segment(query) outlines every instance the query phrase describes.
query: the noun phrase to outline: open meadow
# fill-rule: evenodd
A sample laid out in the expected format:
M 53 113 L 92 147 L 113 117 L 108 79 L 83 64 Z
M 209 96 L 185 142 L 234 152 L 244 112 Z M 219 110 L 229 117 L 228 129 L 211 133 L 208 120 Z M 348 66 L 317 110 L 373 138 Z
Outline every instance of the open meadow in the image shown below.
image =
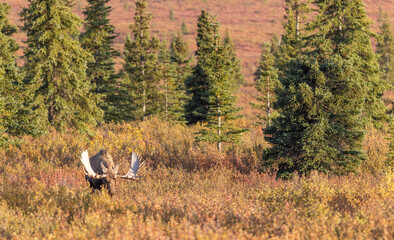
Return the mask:
M 394 239 L 394 173 L 389 170 L 379 171 L 386 160 L 387 146 L 386 135 L 378 130 L 370 129 L 365 142 L 365 150 L 371 159 L 361 166 L 359 173 L 341 177 L 314 173 L 309 177 L 296 177 L 287 181 L 276 179 L 275 174 L 259 172 L 261 150 L 266 146 L 261 131 L 256 129 L 245 134 L 242 143 L 235 147 L 227 146 L 226 151 L 220 155 L 211 144 L 193 142 L 193 133 L 199 128 L 162 123 L 155 118 L 144 122 L 119 125 L 105 125 L 95 130 L 91 138 L 74 132 L 62 133 L 54 131 L 46 136 L 35 139 L 26 136 L 19 145 L 0 150 L 0 238 L 5 239 L 299 239 Z M 87 149 L 91 155 L 103 148 L 109 150 L 115 162 L 120 164 L 120 173 L 124 174 L 129 166 L 131 151 L 137 152 L 148 162 L 140 181 L 117 180 L 117 190 L 112 198 L 105 192 L 92 194 L 86 183 L 79 158 L 82 150 Z

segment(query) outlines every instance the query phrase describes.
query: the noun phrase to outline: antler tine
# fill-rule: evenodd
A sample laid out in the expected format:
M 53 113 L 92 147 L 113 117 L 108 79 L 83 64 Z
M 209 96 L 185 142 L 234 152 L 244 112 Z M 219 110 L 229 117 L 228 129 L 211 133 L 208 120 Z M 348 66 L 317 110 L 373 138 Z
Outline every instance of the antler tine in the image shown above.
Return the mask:
M 146 168 L 142 168 L 145 166 L 146 162 L 146 161 L 143 161 L 140 165 L 138 170 L 137 171 L 138 174 L 141 170 L 143 170 Z
M 144 166 L 145 162 L 145 161 L 140 164 L 140 161 L 141 159 L 139 155 L 133 152 L 132 154 L 131 165 L 129 170 L 126 175 L 122 176 L 120 176 L 120 178 L 134 180 L 138 180 L 139 178 L 139 176 L 137 176 L 142 166 Z

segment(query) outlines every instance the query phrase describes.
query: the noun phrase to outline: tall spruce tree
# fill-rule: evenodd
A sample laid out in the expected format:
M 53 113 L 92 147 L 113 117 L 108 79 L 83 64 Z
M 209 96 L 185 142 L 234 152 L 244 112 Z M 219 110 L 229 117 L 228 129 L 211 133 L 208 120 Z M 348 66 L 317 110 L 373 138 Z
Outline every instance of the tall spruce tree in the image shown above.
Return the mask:
M 363 86 L 365 93 L 364 95 L 365 101 L 363 113 L 364 117 L 361 119 L 364 123 L 373 122 L 379 125 L 379 120 L 387 118 L 385 113 L 386 109 L 382 100 L 383 93 L 387 86 L 385 82 L 380 77 L 380 70 L 376 55 L 372 49 L 371 38 L 377 35 L 370 30 L 371 22 L 366 15 L 365 6 L 361 0 L 347 1 L 349 0 L 335 0 L 331 1 L 321 0 L 314 0 L 318 10 L 318 13 L 314 21 L 310 24 L 309 29 L 315 33 L 309 45 L 320 57 L 327 57 L 327 54 L 338 54 L 345 60 L 350 60 L 355 64 L 354 69 L 360 73 L 359 83 Z
M 256 98 L 260 103 L 252 103 L 252 106 L 257 108 L 265 112 L 266 114 L 262 116 L 258 117 L 263 120 L 263 126 L 270 126 L 272 117 L 273 110 L 272 106 L 275 99 L 275 89 L 279 87 L 278 75 L 277 70 L 275 66 L 275 59 L 272 52 L 272 46 L 268 43 L 264 43 L 262 53 L 258 68 L 255 73 L 255 78 L 254 78 L 256 89 L 262 94 Z
M 34 96 L 34 102 L 36 110 L 46 117 L 42 121 L 46 127 L 49 125 L 54 127 L 58 130 L 63 130 L 68 127 L 72 127 L 78 130 L 88 130 L 88 125 L 92 124 L 96 124 L 102 119 L 102 112 L 96 105 L 97 101 L 95 96 L 91 92 L 90 82 L 86 77 L 87 62 L 91 60 L 91 55 L 82 49 L 78 40 L 79 33 L 78 29 L 82 24 L 81 19 L 72 13 L 68 0 L 29 0 L 28 8 L 23 8 L 21 14 L 21 18 L 24 24 L 22 28 L 27 34 L 27 47 L 25 50 L 26 63 L 24 69 L 26 76 L 25 81 L 27 88 Z
M 150 36 L 150 21 L 153 15 L 147 12 L 147 0 L 138 0 L 136 3 L 136 10 L 134 19 L 134 23 L 130 26 L 134 39 L 127 35 L 125 46 L 124 58 L 125 62 L 123 68 L 124 77 L 123 78 L 123 87 L 126 92 L 126 97 L 123 104 L 124 119 L 143 119 L 160 111 L 161 101 L 162 97 L 158 90 L 158 86 L 160 79 L 160 68 L 157 67 L 158 61 L 158 53 L 160 49 L 159 39 Z
M 39 115 L 30 107 L 31 103 L 32 97 L 24 87 L 22 83 L 23 75 L 20 70 L 16 65 L 15 54 L 19 47 L 16 43 L 12 36 L 17 30 L 16 26 L 10 24 L 6 16 L 10 13 L 10 5 L 1 2 L 0 7 L 0 39 L 2 48 L 0 51 L 0 103 L 0 116 L 2 116 L 0 122 L 0 135 L 5 133 L 9 136 L 18 136 L 30 134 L 31 135 L 36 136 L 43 133 L 44 129 L 40 125 L 40 120 Z M 3 135 L 3 140 L 5 139 L 5 135 Z
M 198 30 L 201 38 L 197 37 L 199 48 L 197 58 L 199 70 L 202 74 L 197 77 L 205 76 L 203 80 L 206 85 L 203 93 L 198 93 L 207 104 L 207 110 L 205 118 L 208 124 L 198 133 L 197 139 L 200 141 L 207 141 L 217 143 L 218 152 L 222 150 L 222 143 L 227 142 L 235 142 L 239 141 L 240 135 L 245 129 L 238 128 L 234 127 L 232 120 L 237 118 L 236 113 L 240 110 L 234 107 L 235 101 L 234 91 L 231 80 L 234 69 L 236 66 L 234 61 L 228 57 L 229 46 L 222 43 L 221 38 L 218 32 L 219 28 L 219 24 L 215 17 L 211 17 L 207 12 L 203 10 L 200 16 L 199 20 L 204 20 L 204 24 L 198 24 L 201 28 Z M 202 40 L 211 40 L 211 42 L 198 42 Z M 205 51 L 199 51 L 203 49 Z
M 87 75 L 92 84 L 92 90 L 102 101 L 100 105 L 104 112 L 104 117 L 107 122 L 110 121 L 115 120 L 117 94 L 116 83 L 117 75 L 115 74 L 114 63 L 114 58 L 121 54 L 113 48 L 112 44 L 116 36 L 114 33 L 115 27 L 110 24 L 109 15 L 112 9 L 108 4 L 109 0 L 88 0 L 88 4 L 84 11 L 85 17 L 84 27 L 85 31 L 81 36 L 81 43 L 83 48 L 93 56 L 93 61 L 88 62 Z
M 241 63 L 238 59 L 235 52 L 236 48 L 234 43 L 230 35 L 230 33 L 228 29 L 226 29 L 225 36 L 223 40 L 223 44 L 227 47 L 228 51 L 228 58 L 232 61 L 234 62 L 234 66 L 231 70 L 231 77 L 230 82 L 231 80 L 233 87 L 234 85 L 234 89 L 238 89 L 243 83 L 244 85 L 244 77 L 242 74 L 242 70 Z
M 183 122 L 185 121 L 184 114 L 184 107 L 186 96 L 183 80 L 180 76 L 177 71 L 179 66 L 174 62 L 171 61 L 171 55 L 166 42 L 164 42 L 161 47 L 161 50 L 159 54 L 159 60 L 161 64 L 162 72 L 162 79 L 163 83 L 162 88 L 164 92 L 164 106 L 162 107 L 163 111 L 164 119 L 168 121 L 174 121 Z
M 211 20 L 208 12 L 202 11 L 200 16 L 198 17 L 197 28 L 197 50 L 195 54 L 197 59 L 197 64 L 193 67 L 191 75 L 186 79 L 185 83 L 187 92 L 191 97 L 186 106 L 185 105 L 186 115 L 186 119 L 189 124 L 194 124 L 199 122 L 203 122 L 207 120 L 208 104 L 208 78 L 206 72 L 202 68 L 201 63 L 207 55 L 212 50 L 214 42 L 214 35 L 217 30 L 217 26 L 213 24 Z
M 386 12 L 385 14 L 381 14 L 379 21 L 380 25 L 379 24 L 380 32 L 380 38 L 378 38 L 377 53 L 379 56 L 379 63 L 383 71 L 383 79 L 394 86 L 394 36 L 391 30 L 391 23 Z
M 307 27 L 311 34 L 303 38 L 306 48 L 302 49 L 302 56 L 296 57 L 285 63 L 279 78 L 281 84 L 277 91 L 277 100 L 274 106 L 280 111 L 280 116 L 273 121 L 273 126 L 266 128 L 267 139 L 273 146 L 264 152 L 264 160 L 267 165 L 277 165 L 279 170 L 278 175 L 286 178 L 296 171 L 306 175 L 313 170 L 342 174 L 355 170 L 366 157 L 362 150 L 364 135 L 362 130 L 365 124 L 373 119 L 383 118 L 384 108 L 382 101 L 382 96 L 384 85 L 379 77 L 379 70 L 376 56 L 372 50 L 370 38 L 374 36 L 369 27 L 370 23 L 365 14 L 364 6 L 361 1 L 333 0 L 334 1 L 315 0 L 318 13 L 313 21 Z
M 327 58 L 322 58 L 318 55 L 302 56 L 292 60 L 288 63 L 280 80 L 281 86 L 276 90 L 277 98 L 274 107 L 280 111 L 280 115 L 273 120 L 273 125 L 265 130 L 267 141 L 271 143 L 272 147 L 265 150 L 264 155 L 264 163 L 268 166 L 278 166 L 278 176 L 285 178 L 289 177 L 296 171 L 303 175 L 308 174 L 313 170 L 329 173 L 344 174 L 351 171 L 355 171 L 365 157 L 362 151 L 363 136 L 362 125 L 360 120 L 364 102 L 364 89 L 359 83 L 360 72 L 355 69 L 353 59 L 345 60 L 337 54 L 333 54 Z

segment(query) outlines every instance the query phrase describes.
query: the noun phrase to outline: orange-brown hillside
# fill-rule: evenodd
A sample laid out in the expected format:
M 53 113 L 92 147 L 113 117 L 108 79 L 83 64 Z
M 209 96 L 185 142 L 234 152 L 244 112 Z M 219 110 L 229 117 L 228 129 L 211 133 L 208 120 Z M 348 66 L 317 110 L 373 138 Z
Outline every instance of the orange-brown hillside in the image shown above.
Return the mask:
M 253 85 L 253 76 L 260 54 L 260 48 L 263 42 L 271 39 L 273 35 L 280 35 L 282 31 L 281 23 L 284 15 L 284 0 L 228 0 L 224 1 L 220 0 L 149 0 L 149 11 L 153 13 L 154 17 L 152 21 L 152 34 L 159 37 L 168 36 L 179 31 L 182 21 L 185 22 L 190 33 L 186 37 L 191 49 L 195 50 L 196 21 L 201 9 L 206 9 L 218 15 L 218 18 L 221 24 L 221 31 L 223 32 L 228 28 L 235 43 L 237 48 L 237 54 L 242 62 L 243 70 L 246 80 L 246 84 L 238 91 L 238 105 L 244 107 L 243 113 L 249 118 L 253 118 L 257 112 L 250 107 L 249 103 L 257 93 Z M 119 35 L 115 42 L 115 48 L 122 50 L 124 40 L 129 31 L 129 26 L 133 19 L 134 14 L 135 0 L 112 0 L 110 3 L 113 8 L 111 16 L 112 24 L 116 26 L 116 31 Z M 379 8 L 388 13 L 393 23 L 394 21 L 394 0 L 364 0 L 368 14 L 373 22 L 373 29 L 377 30 L 377 21 L 379 14 Z M 27 0 L 0 0 L 3 2 L 8 2 L 12 7 L 12 13 L 10 18 L 13 23 L 20 25 L 18 13 L 21 11 L 21 8 L 27 6 Z M 79 16 L 83 17 L 82 11 L 86 5 L 86 0 L 76 0 L 74 10 Z M 25 37 L 24 33 L 19 33 L 14 36 L 23 48 L 22 41 Z M 174 15 L 174 20 L 170 21 L 170 12 L 172 11 Z M 22 55 L 22 49 L 17 54 Z

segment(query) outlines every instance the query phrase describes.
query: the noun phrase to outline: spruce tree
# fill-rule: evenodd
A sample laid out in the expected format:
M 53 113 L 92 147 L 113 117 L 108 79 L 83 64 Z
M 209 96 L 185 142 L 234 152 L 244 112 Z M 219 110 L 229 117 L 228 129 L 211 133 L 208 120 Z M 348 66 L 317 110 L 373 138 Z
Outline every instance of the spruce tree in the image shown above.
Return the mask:
M 212 50 L 215 39 L 215 34 L 217 31 L 217 25 L 213 24 L 211 19 L 209 13 L 203 10 L 198 18 L 197 26 L 198 26 L 196 39 L 197 43 L 197 50 L 195 54 L 197 59 L 197 64 L 193 67 L 191 75 L 186 79 L 185 83 L 187 92 L 191 97 L 187 104 L 185 108 L 186 112 L 186 119 L 189 124 L 194 124 L 199 122 L 203 122 L 207 120 L 208 104 L 209 106 L 208 97 L 208 87 L 209 89 L 208 81 L 208 77 L 206 73 L 203 69 L 201 64 Z
M 222 43 L 221 38 L 218 32 L 219 28 L 219 24 L 215 17 L 211 17 L 207 12 L 202 11 L 200 19 L 205 18 L 208 28 L 201 28 L 199 33 L 208 39 L 212 42 L 200 44 L 199 47 L 204 47 L 205 52 L 198 51 L 197 61 L 208 87 L 204 92 L 203 99 L 207 104 L 207 109 L 206 118 L 207 124 L 198 134 L 197 139 L 200 141 L 216 142 L 218 151 L 222 151 L 222 143 L 229 143 L 238 142 L 241 134 L 245 129 L 238 128 L 234 127 L 232 120 L 237 118 L 236 114 L 240 109 L 234 107 L 235 102 L 234 89 L 231 80 L 236 65 L 234 60 L 228 57 L 229 46 Z M 205 33 L 204 30 L 210 30 Z
M 254 79 L 256 88 L 261 94 L 261 96 L 258 96 L 257 99 L 260 103 L 252 103 L 252 107 L 253 106 L 265 112 L 265 116 L 259 116 L 264 122 L 263 126 L 270 126 L 272 117 L 273 110 L 272 106 L 275 99 L 275 89 L 279 87 L 279 84 L 277 70 L 275 66 L 275 59 L 272 53 L 272 46 L 268 43 L 264 43 L 262 53 L 258 68 L 255 73 L 255 77 Z
M 15 53 L 18 49 L 18 46 L 12 36 L 17 30 L 17 28 L 9 23 L 7 16 L 10 12 L 10 6 L 5 3 L 0 3 L 0 44 L 2 47 L 0 50 L 0 117 L 0 146 L 9 143 L 7 136 L 18 136 L 30 134 L 35 136 L 43 133 L 43 129 L 40 127 L 38 115 L 31 109 L 29 105 L 31 98 L 27 90 L 23 88 L 22 80 L 23 76 L 16 64 Z
M 91 55 L 82 48 L 78 40 L 79 33 L 78 29 L 82 24 L 81 19 L 72 13 L 68 0 L 29 0 L 28 8 L 22 8 L 21 17 L 24 24 L 22 28 L 27 34 L 27 47 L 25 50 L 26 63 L 24 69 L 26 74 L 25 81 L 26 87 L 34 97 L 33 103 L 37 111 L 43 116 L 42 123 L 46 126 L 50 125 L 58 130 L 63 130 L 68 127 L 72 127 L 78 130 L 88 130 L 88 125 L 95 125 L 102 119 L 102 112 L 96 105 L 97 101 L 95 96 L 91 92 L 90 82 L 86 77 L 87 62 L 91 60 Z
M 172 63 L 175 67 L 176 75 L 176 79 L 177 83 L 176 83 L 179 95 L 178 98 L 182 107 L 183 117 L 182 115 L 183 122 L 185 119 L 185 107 L 190 97 L 186 93 L 186 89 L 185 82 L 187 78 L 191 75 L 192 68 L 191 63 L 192 65 L 192 56 L 191 58 L 188 44 L 184 41 L 183 36 L 181 32 L 180 32 L 174 36 L 171 41 L 170 52 L 170 59 Z
M 126 93 L 126 97 L 123 104 L 124 109 L 122 111 L 124 120 L 133 119 L 143 119 L 160 111 L 161 101 L 162 97 L 158 91 L 158 86 L 160 79 L 160 70 L 157 66 L 158 62 L 158 53 L 160 49 L 159 40 L 150 36 L 150 21 L 153 15 L 147 12 L 147 0 L 138 0 L 136 3 L 136 10 L 134 19 L 134 23 L 130 26 L 133 36 L 133 40 L 130 35 L 126 37 L 124 57 L 125 62 L 123 68 L 124 77 L 123 78 L 123 87 Z
M 116 83 L 117 75 L 115 74 L 114 63 L 114 58 L 120 55 L 118 51 L 113 48 L 112 44 L 116 36 L 114 33 L 115 27 L 111 25 L 108 18 L 112 8 L 108 4 L 109 0 L 88 0 L 88 5 L 83 13 L 85 14 L 85 18 L 84 27 L 85 31 L 81 36 L 81 43 L 83 48 L 93 56 L 93 61 L 88 62 L 87 75 L 88 79 L 91 81 L 93 93 L 97 94 L 102 101 L 100 105 L 104 112 L 104 117 L 106 121 L 116 120 L 114 115 L 116 111 L 116 102 L 117 94 Z
M 318 9 L 318 13 L 314 21 L 310 24 L 309 29 L 315 33 L 311 38 L 309 45 L 315 53 L 321 56 L 334 53 L 340 56 L 345 60 L 349 60 L 353 61 L 355 70 L 360 72 L 359 84 L 363 86 L 365 93 L 365 101 L 363 113 L 364 118 L 362 120 L 365 124 L 371 121 L 379 125 L 379 120 L 386 118 L 386 109 L 382 100 L 383 93 L 387 86 L 385 82 L 380 77 L 380 70 L 376 55 L 372 49 L 371 38 L 377 35 L 370 30 L 371 22 L 366 15 L 365 6 L 361 0 L 347 1 L 349 0 L 335 0 L 331 1 L 321 0 L 314 0 Z
M 185 80 L 187 76 L 191 74 L 191 66 L 192 58 L 190 57 L 190 53 L 188 44 L 184 40 L 181 32 L 180 32 L 174 36 L 171 41 L 170 52 L 171 62 L 175 63 L 177 66 L 177 71 L 180 76 L 183 80 L 184 81 Z
M 163 111 L 164 119 L 168 121 L 174 121 L 183 122 L 185 121 L 184 114 L 184 107 L 186 96 L 183 80 L 178 73 L 177 70 L 178 65 L 174 62 L 171 61 L 171 56 L 170 51 L 167 47 L 166 41 L 161 45 L 161 50 L 159 54 L 159 58 L 162 70 L 162 79 L 163 83 L 162 87 L 164 96 L 164 106 L 162 107 Z
M 285 21 L 283 23 L 284 32 L 282 36 L 280 45 L 279 50 L 275 54 L 276 58 L 276 62 L 277 68 L 281 69 L 293 58 L 302 54 L 302 50 L 305 44 L 305 39 L 308 35 L 307 24 L 307 18 L 311 11 L 310 4 L 311 0 L 285 0 L 285 11 L 286 13 L 284 17 Z
M 14 54 L 18 47 L 15 41 L 11 36 L 17 29 L 8 22 L 7 16 L 10 12 L 10 6 L 6 3 L 0 3 L 0 45 L 2 46 L 0 49 L 0 147 L 8 145 L 9 141 L 8 135 L 10 135 L 9 131 L 9 127 L 15 119 L 16 112 L 20 106 L 21 97 L 16 84 L 21 82 L 21 76 L 17 68 Z
M 228 29 L 226 29 L 225 36 L 223 40 L 223 44 L 227 47 L 228 51 L 228 57 L 230 60 L 234 62 L 234 66 L 231 71 L 232 71 L 231 76 L 231 81 L 234 87 L 234 89 L 238 89 L 243 83 L 244 85 L 244 77 L 242 74 L 242 69 L 241 64 L 237 57 L 235 52 L 236 48 L 234 43 L 231 37 Z
M 318 55 L 302 56 L 292 60 L 288 64 L 280 80 L 281 86 L 276 90 L 277 98 L 273 108 L 280 110 L 280 115 L 273 120 L 273 125 L 265 129 L 266 139 L 273 146 L 264 151 L 264 164 L 271 167 L 275 165 L 278 169 L 278 177 L 288 178 L 296 171 L 303 175 L 315 170 L 327 173 L 344 174 L 348 172 L 355 171 L 365 158 L 365 154 L 362 152 L 363 134 L 363 127 L 360 120 L 364 102 L 364 89 L 359 83 L 360 72 L 355 69 L 353 60 L 344 60 L 337 54 L 333 54 L 327 58 L 322 58 Z
M 377 53 L 379 56 L 379 63 L 383 71 L 383 79 L 394 86 L 394 38 L 393 34 L 391 30 L 391 23 L 386 12 L 385 14 L 381 14 L 379 21 L 380 25 L 379 24 L 380 32 L 380 37 L 378 38 Z
M 181 27 L 181 31 L 183 35 L 185 35 L 189 34 L 189 32 L 187 28 L 187 26 L 185 22 L 186 21 L 182 21 Z

